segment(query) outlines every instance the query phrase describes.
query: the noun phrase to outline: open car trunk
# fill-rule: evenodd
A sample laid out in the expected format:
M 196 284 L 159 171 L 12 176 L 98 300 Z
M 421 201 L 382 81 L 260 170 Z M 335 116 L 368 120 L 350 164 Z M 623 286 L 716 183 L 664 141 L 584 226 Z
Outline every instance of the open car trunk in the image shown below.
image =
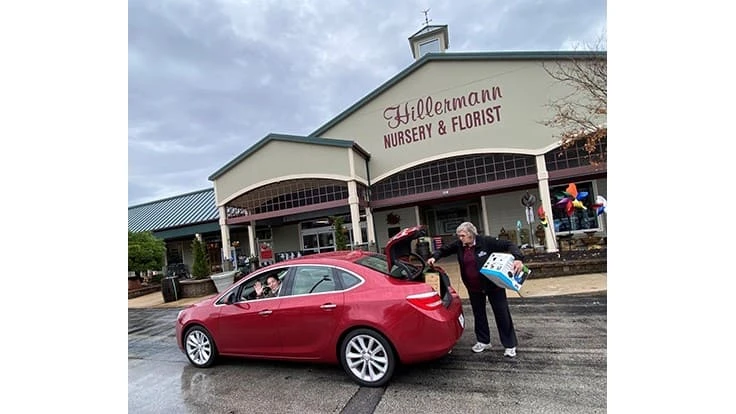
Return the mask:
M 427 235 L 425 226 L 415 226 L 403 229 L 389 240 L 385 247 L 388 269 L 400 268 L 399 272 L 390 271 L 391 276 L 412 281 L 425 282 L 425 275 L 428 273 L 438 273 L 440 281 L 440 296 L 445 307 L 450 305 L 452 298 L 449 289 L 450 285 L 450 279 L 444 270 L 439 267 L 429 268 L 423 258 L 418 254 L 412 251 L 412 243 L 417 239 Z

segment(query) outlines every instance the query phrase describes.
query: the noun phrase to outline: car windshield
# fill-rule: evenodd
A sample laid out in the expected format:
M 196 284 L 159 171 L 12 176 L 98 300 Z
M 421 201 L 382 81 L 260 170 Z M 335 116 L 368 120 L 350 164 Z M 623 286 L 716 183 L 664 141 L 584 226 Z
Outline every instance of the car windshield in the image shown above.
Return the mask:
M 398 265 L 395 263 L 389 272 L 387 258 L 384 254 L 376 254 L 364 256 L 355 261 L 355 263 L 394 277 L 403 278 L 408 278 L 418 270 L 418 267 L 404 260 Z

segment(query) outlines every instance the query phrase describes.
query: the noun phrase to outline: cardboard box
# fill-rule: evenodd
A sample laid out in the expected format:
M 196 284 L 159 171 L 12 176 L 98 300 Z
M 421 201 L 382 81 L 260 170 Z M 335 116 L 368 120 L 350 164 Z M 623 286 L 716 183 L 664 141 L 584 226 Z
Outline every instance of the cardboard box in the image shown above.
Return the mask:
M 426 272 L 424 276 L 425 276 L 425 283 L 429 284 L 435 291 L 439 293 L 441 292 L 440 287 L 440 277 L 439 273 L 433 272 Z
M 518 274 L 513 274 L 513 263 L 515 259 L 513 255 L 505 253 L 492 253 L 480 271 L 486 277 L 499 287 L 505 288 L 517 292 L 521 289 L 524 282 L 531 272 L 525 265 L 523 270 Z

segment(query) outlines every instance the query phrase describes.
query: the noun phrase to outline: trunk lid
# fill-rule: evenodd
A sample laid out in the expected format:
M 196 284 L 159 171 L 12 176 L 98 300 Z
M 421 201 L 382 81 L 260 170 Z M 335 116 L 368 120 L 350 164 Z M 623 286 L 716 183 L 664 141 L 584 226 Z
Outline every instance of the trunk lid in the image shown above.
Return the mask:
M 436 266 L 430 270 L 422 256 L 412 251 L 412 243 L 421 237 L 427 236 L 427 231 L 426 227 L 422 225 L 405 228 L 391 238 L 387 243 L 385 247 L 385 253 L 390 276 L 418 282 L 426 282 L 425 274 L 439 274 L 439 295 L 445 308 L 449 307 L 452 300 L 452 293 L 458 294 L 451 287 L 450 279 L 446 272 L 441 268 Z M 400 272 L 393 272 L 394 266 L 399 267 L 405 271 Z M 417 265 L 407 262 L 411 259 L 418 261 Z

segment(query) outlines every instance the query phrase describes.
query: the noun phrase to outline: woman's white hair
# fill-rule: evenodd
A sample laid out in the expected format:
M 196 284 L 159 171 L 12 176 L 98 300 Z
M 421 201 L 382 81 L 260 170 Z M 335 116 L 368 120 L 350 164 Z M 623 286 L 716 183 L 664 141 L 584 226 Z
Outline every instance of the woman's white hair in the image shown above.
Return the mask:
M 472 234 L 473 237 L 476 237 L 478 234 L 476 227 L 470 222 L 464 222 L 459 225 L 458 226 L 456 230 L 456 234 L 461 231 L 468 232 L 466 233 Z

